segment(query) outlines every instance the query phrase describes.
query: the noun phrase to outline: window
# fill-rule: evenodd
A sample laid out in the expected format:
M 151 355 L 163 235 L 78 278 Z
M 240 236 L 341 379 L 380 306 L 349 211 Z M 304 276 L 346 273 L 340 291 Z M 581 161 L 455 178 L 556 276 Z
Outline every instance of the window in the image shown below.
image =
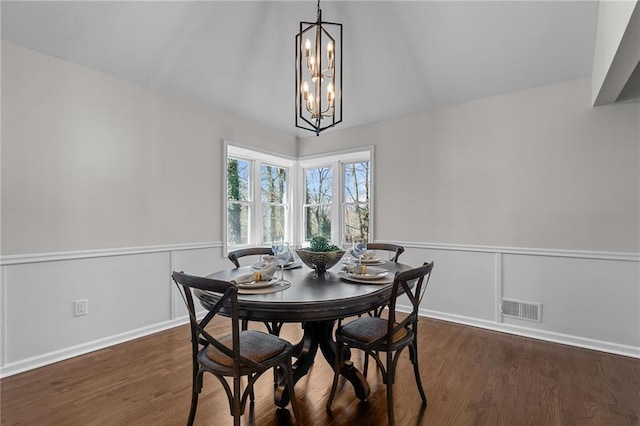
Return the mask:
M 313 236 L 320 235 L 332 240 L 335 244 L 355 238 L 362 238 L 371 239 L 371 196 L 372 192 L 371 155 L 372 148 L 365 151 L 330 155 L 308 159 L 299 160 L 303 178 L 302 215 L 303 231 L 301 237 L 301 243 L 309 241 Z
M 287 213 L 288 209 L 287 202 L 287 168 L 263 164 L 261 168 L 261 191 L 262 213 L 263 224 L 262 239 L 261 243 L 270 243 L 275 240 L 284 238 L 285 234 Z
M 343 207 L 344 227 L 342 240 L 353 241 L 354 238 L 362 238 L 369 239 L 370 234 L 369 230 L 370 210 L 370 161 L 361 161 L 359 162 L 345 163 L 342 165 L 344 178 Z
M 314 236 L 319 235 L 331 240 L 332 204 L 332 167 L 319 167 L 306 169 L 304 175 L 305 176 L 303 213 L 304 219 L 304 241 L 308 241 Z
M 245 245 L 249 244 L 250 222 L 252 203 L 250 192 L 251 172 L 251 160 L 229 157 L 227 160 L 227 244 L 232 246 Z
M 268 245 L 277 238 L 289 239 L 293 237 L 291 230 L 291 198 L 290 177 L 295 161 L 227 144 L 226 193 L 226 246 L 228 251 L 244 246 Z
M 242 247 L 268 245 L 276 239 L 282 238 L 296 245 L 303 245 L 316 235 L 321 235 L 338 245 L 346 239 L 361 238 L 372 239 L 372 147 L 356 152 L 345 152 L 296 160 L 225 143 L 226 151 L 226 173 L 225 246 L 227 251 Z

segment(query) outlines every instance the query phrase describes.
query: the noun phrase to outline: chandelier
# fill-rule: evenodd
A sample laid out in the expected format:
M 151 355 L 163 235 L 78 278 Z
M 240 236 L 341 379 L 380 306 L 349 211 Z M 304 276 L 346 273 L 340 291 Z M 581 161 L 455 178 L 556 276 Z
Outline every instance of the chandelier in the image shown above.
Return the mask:
M 327 22 L 322 22 L 322 12 L 320 8 L 320 1 L 318 0 L 316 22 L 300 22 L 299 32 L 296 37 L 296 127 L 312 131 L 318 136 L 323 130 L 334 126 L 342 121 L 342 24 Z

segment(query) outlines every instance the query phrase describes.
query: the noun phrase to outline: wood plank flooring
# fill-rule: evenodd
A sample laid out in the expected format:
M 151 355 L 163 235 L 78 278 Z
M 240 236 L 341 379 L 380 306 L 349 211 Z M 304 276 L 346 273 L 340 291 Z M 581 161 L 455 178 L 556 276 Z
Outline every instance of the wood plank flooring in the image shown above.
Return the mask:
M 408 355 L 402 354 L 394 390 L 396 425 L 640 425 L 640 360 L 539 341 L 425 318 L 420 320 L 419 338 L 422 379 L 430 404 L 422 410 Z M 189 409 L 191 372 L 188 328 L 183 326 L 177 328 L 0 380 L 1 400 L 0 424 L 7 425 L 185 425 Z M 332 378 L 332 371 L 319 353 L 310 374 L 295 386 L 302 419 L 295 424 L 316 425 L 386 425 L 386 392 L 380 376 L 371 368 L 368 378 L 372 393 L 366 404 L 357 400 L 350 385 L 342 382 L 330 413 L 324 410 Z M 243 424 L 267 425 L 285 425 L 295 423 L 287 410 L 278 410 L 273 403 L 271 374 L 267 373 L 257 382 L 255 407 L 243 417 Z M 226 398 L 219 383 L 206 376 L 195 425 L 232 425 Z M 281 336 L 295 342 L 301 335 L 298 325 L 286 325 Z M 362 356 L 357 352 L 353 358 L 356 365 L 362 366 Z

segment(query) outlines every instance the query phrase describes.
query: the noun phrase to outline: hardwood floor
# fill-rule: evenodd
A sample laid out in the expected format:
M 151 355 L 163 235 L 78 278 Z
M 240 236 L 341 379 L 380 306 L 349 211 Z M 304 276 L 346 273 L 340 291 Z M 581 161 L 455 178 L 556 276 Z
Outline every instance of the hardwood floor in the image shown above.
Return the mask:
M 394 391 L 396 425 L 640 425 L 640 360 L 555 344 L 424 318 L 420 322 L 420 363 L 423 383 L 429 400 L 428 408 L 422 409 L 407 352 L 400 359 Z M 5 425 L 184 425 L 189 410 L 191 370 L 188 328 L 184 326 L 0 380 L 1 400 L 0 424 Z M 379 375 L 371 368 L 368 377 L 372 393 L 367 403 L 356 400 L 350 385 L 341 382 L 331 413 L 326 412 L 325 405 L 332 379 L 332 371 L 319 353 L 310 374 L 295 385 L 302 421 L 296 424 L 315 425 L 381 425 L 386 423 L 386 391 Z M 196 425 L 232 425 L 227 401 L 219 383 L 207 374 L 196 417 Z M 257 383 L 253 416 L 244 415 L 242 424 L 283 425 L 292 423 L 288 410 L 277 410 L 272 399 L 272 374 L 266 373 Z M 295 342 L 301 334 L 298 326 L 286 325 L 281 335 Z M 357 352 L 353 358 L 357 365 L 362 365 L 362 357 Z

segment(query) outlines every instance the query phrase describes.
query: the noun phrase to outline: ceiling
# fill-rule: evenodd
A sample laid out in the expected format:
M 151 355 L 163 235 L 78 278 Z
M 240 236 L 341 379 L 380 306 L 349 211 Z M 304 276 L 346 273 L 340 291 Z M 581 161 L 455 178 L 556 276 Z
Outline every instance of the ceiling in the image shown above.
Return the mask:
M 513 91 L 591 75 L 598 13 L 598 1 L 447 1 L 322 1 L 323 20 L 343 23 L 344 43 L 343 122 L 340 129 Z M 294 40 L 300 21 L 315 21 L 316 1 L 231 1 L 123 2 L 67 1 L 21 2 L 1 1 L 1 33 L 4 40 L 92 68 L 172 96 L 209 105 L 220 110 L 252 119 L 297 136 L 314 135 L 294 127 Z

